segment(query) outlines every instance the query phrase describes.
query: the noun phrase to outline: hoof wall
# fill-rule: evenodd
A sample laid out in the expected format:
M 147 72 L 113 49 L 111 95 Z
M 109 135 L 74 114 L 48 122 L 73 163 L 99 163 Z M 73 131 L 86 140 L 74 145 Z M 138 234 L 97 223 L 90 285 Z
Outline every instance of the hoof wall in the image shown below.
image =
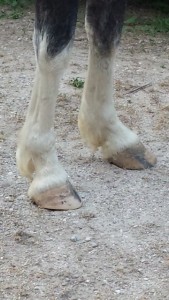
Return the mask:
M 135 145 L 132 147 L 126 149 L 114 155 L 110 158 L 108 158 L 108 161 L 113 164 L 119 167 L 124 169 L 137 170 L 141 170 L 153 167 L 156 164 L 157 160 L 155 156 L 150 152 L 146 149 L 142 143 L 138 143 L 140 144 Z
M 32 197 L 32 201 L 38 206 L 41 208 L 52 210 L 72 210 L 80 208 L 82 205 L 81 199 L 77 193 L 69 182 L 66 183 L 66 184 L 60 187 L 56 187 L 43 192 Z

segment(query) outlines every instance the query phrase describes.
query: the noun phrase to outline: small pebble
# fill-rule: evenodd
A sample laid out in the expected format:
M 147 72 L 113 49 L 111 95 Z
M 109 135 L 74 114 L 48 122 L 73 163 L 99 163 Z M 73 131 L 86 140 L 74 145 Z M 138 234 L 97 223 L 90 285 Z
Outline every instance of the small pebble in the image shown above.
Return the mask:
M 98 247 L 98 244 L 94 242 L 90 245 L 94 248 Z
M 120 290 L 115 290 L 116 295 L 117 294 L 121 294 L 122 291 Z
M 75 236 L 73 236 L 69 239 L 73 242 L 77 242 L 79 240 L 77 236 L 73 235 Z

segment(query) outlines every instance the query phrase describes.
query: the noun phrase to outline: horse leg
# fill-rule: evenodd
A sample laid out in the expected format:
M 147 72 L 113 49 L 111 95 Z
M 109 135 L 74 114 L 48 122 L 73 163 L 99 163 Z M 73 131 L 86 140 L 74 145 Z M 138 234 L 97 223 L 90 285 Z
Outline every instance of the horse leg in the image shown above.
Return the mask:
M 79 116 L 79 128 L 82 136 L 93 149 L 100 148 L 105 158 L 112 163 L 120 167 L 128 169 L 143 169 L 153 166 L 156 162 L 155 156 L 147 150 L 139 140 L 138 136 L 123 124 L 119 119 L 116 113 L 112 99 L 113 91 L 113 85 L 112 81 L 113 77 L 113 70 L 116 50 L 119 42 L 122 28 L 126 2 L 125 0 L 87 0 L 86 21 L 86 27 L 89 43 L 89 47 L 88 72 L 85 84 Z
M 68 180 L 68 176 L 58 160 L 55 150 L 55 139 L 53 130 L 54 124 L 55 104 L 60 80 L 67 65 L 75 27 L 78 7 L 77 0 L 68 1 L 66 0 L 57 0 L 53 1 L 49 0 L 36 0 L 36 14 L 34 36 L 34 43 L 37 63 L 36 70 L 35 81 L 31 99 L 27 114 L 25 123 L 21 131 L 17 151 L 17 163 L 21 174 L 31 179 L 31 184 L 28 193 L 29 197 L 39 206 L 43 208 L 61 210 L 74 209 L 81 206 L 81 201 Z

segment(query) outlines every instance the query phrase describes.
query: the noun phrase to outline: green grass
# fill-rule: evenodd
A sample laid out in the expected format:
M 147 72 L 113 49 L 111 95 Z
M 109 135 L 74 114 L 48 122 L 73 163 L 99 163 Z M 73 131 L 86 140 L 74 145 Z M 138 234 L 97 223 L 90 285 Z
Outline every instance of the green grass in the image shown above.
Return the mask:
M 0 10 L 0 18 L 6 17 L 8 18 L 17 19 L 21 17 L 24 13 L 24 12 L 33 2 L 33 0 L 0 0 L 0 7 L 1 5 L 3 9 Z
M 0 5 L 7 5 L 13 8 L 25 8 L 29 6 L 33 1 L 31 0 L 0 0 Z
M 127 19 L 125 22 L 125 26 L 128 31 L 137 32 L 143 32 L 149 35 L 155 36 L 156 34 L 161 33 L 165 33 L 163 34 L 169 33 L 169 17 L 168 17 L 161 15 L 162 16 L 158 15 L 159 16 L 149 17 L 148 18 L 142 17 L 132 16 L 128 18 Z

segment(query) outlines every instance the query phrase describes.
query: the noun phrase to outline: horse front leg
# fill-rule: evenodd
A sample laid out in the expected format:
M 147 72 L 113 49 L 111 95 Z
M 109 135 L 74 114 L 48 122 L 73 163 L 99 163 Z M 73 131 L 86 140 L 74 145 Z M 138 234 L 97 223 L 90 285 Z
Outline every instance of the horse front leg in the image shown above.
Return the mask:
M 68 176 L 58 160 L 55 149 L 54 124 L 55 104 L 60 80 L 67 65 L 75 27 L 77 11 L 77 0 L 69 1 L 64 0 L 60 1 L 37 0 L 36 5 L 36 17 L 34 37 L 34 41 L 36 53 L 37 63 L 35 81 L 31 101 L 29 106 L 25 123 L 21 131 L 17 151 L 17 163 L 21 174 L 31 179 L 31 184 L 28 193 L 29 197 L 40 207 L 49 209 L 62 210 L 74 209 L 81 206 L 81 201 L 78 195 L 74 190 L 68 179 Z

